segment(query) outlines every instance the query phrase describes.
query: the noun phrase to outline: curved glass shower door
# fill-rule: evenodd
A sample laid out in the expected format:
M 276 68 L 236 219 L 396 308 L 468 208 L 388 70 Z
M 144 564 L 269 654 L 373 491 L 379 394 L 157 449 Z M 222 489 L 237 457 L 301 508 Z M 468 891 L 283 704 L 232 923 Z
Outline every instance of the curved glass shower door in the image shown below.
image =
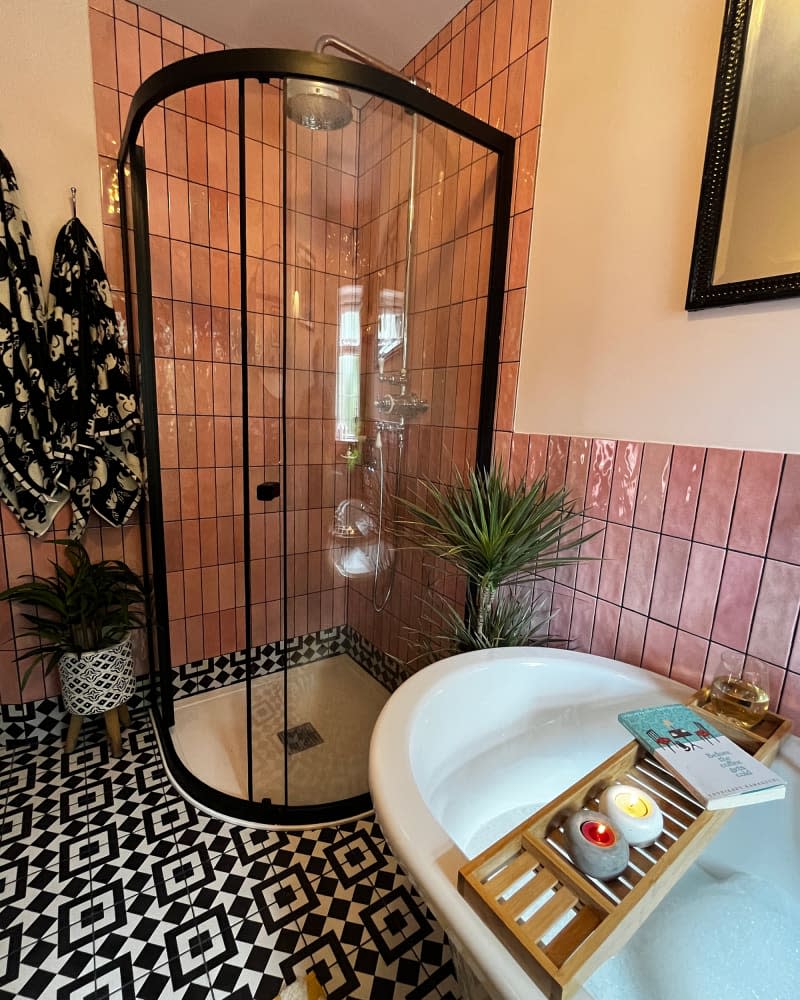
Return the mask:
M 128 254 L 130 320 L 140 364 L 149 482 L 143 529 L 154 596 L 152 673 L 160 681 L 154 706 L 167 764 L 188 795 L 217 812 L 254 823 L 300 825 L 340 820 L 369 810 L 367 766 L 371 729 L 390 692 L 417 667 L 415 637 L 430 586 L 454 592 L 459 584 L 399 545 L 396 530 L 400 503 L 416 493 L 420 476 L 446 483 L 456 470 L 489 460 L 506 246 L 513 140 L 403 81 L 329 56 L 313 56 L 313 73 L 327 72 L 326 104 L 318 104 L 320 87 L 304 75 L 308 54 L 245 50 L 214 53 L 160 71 L 134 97 L 123 148 L 132 186 L 122 197 L 134 244 Z

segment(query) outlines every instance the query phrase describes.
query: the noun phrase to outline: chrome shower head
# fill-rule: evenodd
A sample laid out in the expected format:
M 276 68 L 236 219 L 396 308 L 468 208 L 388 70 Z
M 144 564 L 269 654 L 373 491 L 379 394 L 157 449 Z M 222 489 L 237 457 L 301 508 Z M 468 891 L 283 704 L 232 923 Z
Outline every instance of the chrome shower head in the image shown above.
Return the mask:
M 286 103 L 288 117 L 296 123 L 312 130 L 336 130 L 346 127 L 352 120 L 352 102 L 348 89 L 332 84 L 309 80 L 286 79 Z

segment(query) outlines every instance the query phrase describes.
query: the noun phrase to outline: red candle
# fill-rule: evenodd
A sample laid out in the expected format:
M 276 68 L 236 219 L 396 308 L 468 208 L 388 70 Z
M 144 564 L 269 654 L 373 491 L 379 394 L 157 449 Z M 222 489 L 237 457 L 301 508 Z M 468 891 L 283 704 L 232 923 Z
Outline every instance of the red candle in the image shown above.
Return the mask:
M 583 836 L 588 842 L 600 847 L 610 847 L 614 845 L 616 840 L 613 830 L 610 826 L 604 823 L 595 821 L 585 821 L 580 828 Z

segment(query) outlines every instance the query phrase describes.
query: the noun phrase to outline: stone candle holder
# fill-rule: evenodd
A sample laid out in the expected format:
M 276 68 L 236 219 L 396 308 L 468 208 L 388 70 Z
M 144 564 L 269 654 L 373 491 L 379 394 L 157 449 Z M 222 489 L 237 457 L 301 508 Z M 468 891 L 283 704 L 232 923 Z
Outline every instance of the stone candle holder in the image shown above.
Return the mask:
M 591 810 L 583 809 L 575 812 L 567 819 L 565 830 L 569 851 L 575 865 L 587 875 L 603 881 L 611 880 L 621 874 L 629 863 L 629 852 L 628 843 L 609 817 L 602 813 Z
M 600 808 L 631 846 L 642 847 L 652 845 L 663 831 L 663 814 L 655 800 L 646 792 L 632 785 L 614 784 L 605 789 L 600 798 Z

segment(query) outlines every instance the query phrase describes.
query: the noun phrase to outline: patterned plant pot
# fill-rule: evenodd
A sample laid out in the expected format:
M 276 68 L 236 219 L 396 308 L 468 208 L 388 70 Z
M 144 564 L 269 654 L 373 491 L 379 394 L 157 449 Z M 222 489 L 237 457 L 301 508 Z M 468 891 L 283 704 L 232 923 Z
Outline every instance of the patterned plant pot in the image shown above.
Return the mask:
M 85 652 L 81 654 L 65 653 L 59 661 L 59 669 L 63 698 L 66 708 L 72 715 L 89 716 L 112 710 L 127 702 L 135 692 L 134 666 L 131 635 L 121 642 L 105 649 Z

